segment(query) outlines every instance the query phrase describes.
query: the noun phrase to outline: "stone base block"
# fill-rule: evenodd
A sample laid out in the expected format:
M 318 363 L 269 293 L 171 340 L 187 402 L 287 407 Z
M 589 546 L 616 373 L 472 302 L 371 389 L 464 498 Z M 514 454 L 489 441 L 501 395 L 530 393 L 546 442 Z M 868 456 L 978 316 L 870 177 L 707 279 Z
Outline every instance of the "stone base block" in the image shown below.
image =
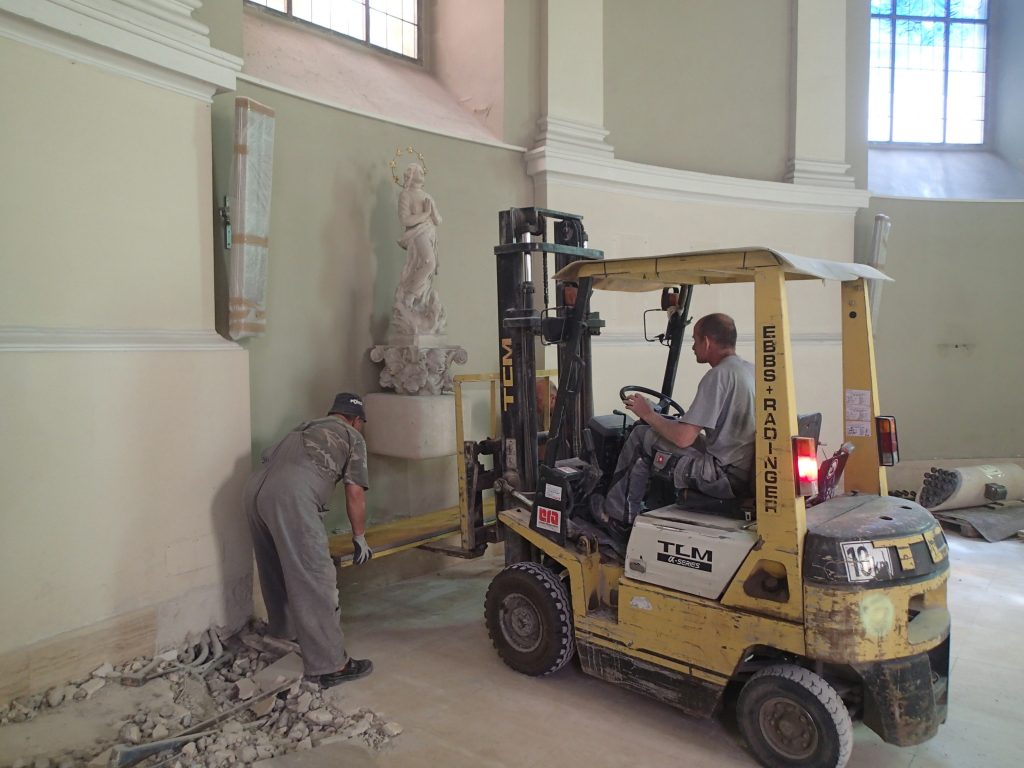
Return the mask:
M 367 415 L 365 434 L 368 451 L 373 454 L 410 459 L 424 459 L 456 454 L 454 397 L 446 395 L 404 395 L 385 393 L 372 393 L 364 396 L 364 405 Z

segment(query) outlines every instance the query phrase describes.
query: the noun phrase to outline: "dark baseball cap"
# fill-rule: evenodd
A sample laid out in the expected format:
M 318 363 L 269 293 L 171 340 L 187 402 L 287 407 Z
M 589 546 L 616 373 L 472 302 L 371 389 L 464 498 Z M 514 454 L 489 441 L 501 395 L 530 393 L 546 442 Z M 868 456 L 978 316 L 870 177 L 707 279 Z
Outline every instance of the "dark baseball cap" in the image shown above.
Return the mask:
M 328 413 L 329 415 L 336 413 L 361 418 L 366 422 L 366 416 L 363 404 L 362 398 L 358 395 L 351 393 L 339 393 L 335 398 L 332 406 Z

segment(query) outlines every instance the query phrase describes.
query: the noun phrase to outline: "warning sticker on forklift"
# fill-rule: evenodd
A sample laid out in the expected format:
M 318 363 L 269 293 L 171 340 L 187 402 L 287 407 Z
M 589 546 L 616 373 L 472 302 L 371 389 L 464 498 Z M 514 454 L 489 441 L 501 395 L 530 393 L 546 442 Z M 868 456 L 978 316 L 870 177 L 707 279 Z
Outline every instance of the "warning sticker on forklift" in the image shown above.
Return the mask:
M 869 541 L 844 542 L 840 545 L 849 581 L 854 582 L 869 581 L 877 576 L 884 578 L 892 573 L 889 551 L 887 547 L 876 547 Z
M 869 421 L 847 421 L 846 426 L 846 435 L 849 437 L 871 437 L 871 425 Z
M 845 413 L 846 437 L 871 437 L 871 394 L 870 390 L 845 389 Z
M 562 490 L 560 486 L 545 483 L 544 496 L 549 499 L 555 501 L 561 501 L 562 495 Z

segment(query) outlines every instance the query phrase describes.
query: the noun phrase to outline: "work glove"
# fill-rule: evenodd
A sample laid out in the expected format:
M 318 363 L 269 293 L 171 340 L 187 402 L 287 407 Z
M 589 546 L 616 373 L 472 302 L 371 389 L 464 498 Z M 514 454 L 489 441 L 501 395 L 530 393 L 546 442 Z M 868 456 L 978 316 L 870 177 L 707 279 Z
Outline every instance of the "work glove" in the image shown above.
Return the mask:
M 354 545 L 353 562 L 354 565 L 362 565 L 369 561 L 373 556 L 373 552 L 367 543 L 364 535 L 353 536 L 352 540 Z

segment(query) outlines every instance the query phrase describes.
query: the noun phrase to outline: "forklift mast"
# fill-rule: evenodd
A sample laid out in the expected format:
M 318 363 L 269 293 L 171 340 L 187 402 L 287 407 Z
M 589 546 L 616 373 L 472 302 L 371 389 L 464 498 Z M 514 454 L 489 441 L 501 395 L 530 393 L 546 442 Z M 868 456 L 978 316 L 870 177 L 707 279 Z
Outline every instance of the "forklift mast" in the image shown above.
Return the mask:
M 602 323 L 597 314 L 588 312 L 593 280 L 586 278 L 575 284 L 557 284 L 554 308 L 547 307 L 547 254 L 554 254 L 556 270 L 574 261 L 603 259 L 602 251 L 587 248 L 587 236 L 580 216 L 534 207 L 508 209 L 499 213 L 499 245 L 494 248 L 497 264 L 497 284 L 500 379 L 501 430 L 495 468 L 498 472 L 497 511 L 517 505 L 511 493 L 532 494 L 537 490 L 541 462 L 536 397 L 536 360 L 537 338 L 558 346 L 558 393 L 551 418 L 543 463 L 553 467 L 556 460 L 580 455 L 583 428 L 593 413 L 593 394 L 590 361 L 590 335 L 598 333 Z M 534 254 L 539 254 L 542 268 L 545 304 L 542 310 L 536 307 L 533 268 Z M 553 222 L 554 242 L 548 242 L 548 220 Z

